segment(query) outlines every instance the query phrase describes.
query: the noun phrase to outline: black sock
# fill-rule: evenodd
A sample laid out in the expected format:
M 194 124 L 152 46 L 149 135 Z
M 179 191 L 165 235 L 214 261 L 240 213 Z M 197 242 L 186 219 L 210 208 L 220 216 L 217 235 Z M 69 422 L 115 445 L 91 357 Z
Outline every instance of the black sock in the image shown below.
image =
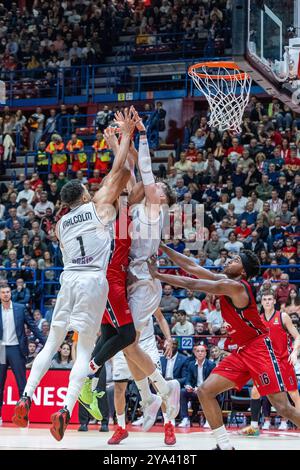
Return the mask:
M 258 422 L 259 420 L 260 413 L 261 407 L 261 399 L 251 399 L 251 405 L 250 403 L 251 411 L 251 421 Z

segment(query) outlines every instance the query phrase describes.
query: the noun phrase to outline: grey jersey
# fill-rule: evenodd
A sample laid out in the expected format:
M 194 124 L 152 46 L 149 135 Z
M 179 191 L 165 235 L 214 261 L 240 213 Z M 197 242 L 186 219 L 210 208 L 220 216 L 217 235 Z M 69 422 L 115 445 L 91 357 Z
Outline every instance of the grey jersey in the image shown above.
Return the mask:
M 59 224 L 59 235 L 65 271 L 75 271 L 79 270 L 92 271 L 102 270 L 106 272 L 113 243 L 112 225 L 104 225 L 97 214 L 95 206 L 93 202 L 81 205 L 62 217 Z
M 157 254 L 161 238 L 163 223 L 163 216 L 161 210 L 159 217 L 155 220 L 150 219 L 145 211 L 145 205 L 141 203 L 132 208 L 132 239 L 129 257 L 130 257 L 129 272 L 129 284 L 131 276 L 135 281 L 138 280 L 152 279 L 148 269 L 147 259 L 153 255 Z

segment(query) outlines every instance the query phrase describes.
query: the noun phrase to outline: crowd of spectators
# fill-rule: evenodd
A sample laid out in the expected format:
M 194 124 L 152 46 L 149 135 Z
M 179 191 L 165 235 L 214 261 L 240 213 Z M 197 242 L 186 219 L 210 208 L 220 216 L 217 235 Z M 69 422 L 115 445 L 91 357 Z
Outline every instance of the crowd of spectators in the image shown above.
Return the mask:
M 0 7 L 0 59 L 2 79 L 15 79 L 18 75 L 18 70 L 27 69 L 27 77 L 44 78 L 49 81 L 55 79 L 57 69 L 83 65 L 101 64 L 105 56 L 109 54 L 121 33 L 135 35 L 137 44 L 151 44 L 151 35 L 162 34 L 162 42 L 178 42 L 177 33 L 183 33 L 186 40 L 198 40 L 204 37 L 209 39 L 206 46 L 211 55 L 220 55 L 224 49 L 224 40 L 229 42 L 229 36 L 226 32 L 230 21 L 230 2 L 226 0 L 207 0 L 203 2 L 184 0 L 127 1 L 111 0 L 72 0 L 62 1 L 34 0 L 32 7 L 28 6 L 21 11 L 16 2 L 3 2 Z M 42 69 L 53 69 L 53 74 L 46 76 Z

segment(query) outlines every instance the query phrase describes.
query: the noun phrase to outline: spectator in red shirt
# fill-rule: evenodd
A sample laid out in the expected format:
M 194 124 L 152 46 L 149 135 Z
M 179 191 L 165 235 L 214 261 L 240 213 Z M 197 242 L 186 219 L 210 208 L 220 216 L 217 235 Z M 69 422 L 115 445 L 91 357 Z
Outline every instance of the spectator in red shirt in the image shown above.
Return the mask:
M 227 156 L 231 163 L 236 163 L 241 156 L 242 156 L 243 152 L 244 149 L 242 145 L 239 145 L 239 142 L 237 138 L 233 138 L 232 141 L 232 147 L 230 147 L 227 151 Z
M 281 304 L 286 303 L 289 296 L 290 292 L 292 289 L 296 289 L 296 286 L 293 284 L 289 284 L 289 275 L 286 273 L 282 273 L 280 277 L 280 282 L 276 290 L 276 291 L 275 295 L 277 303 Z
M 39 185 L 42 185 L 43 188 L 43 182 L 39 177 L 38 173 L 33 173 L 30 182 L 30 189 L 34 190 L 35 192 Z
M 239 234 L 243 239 L 245 239 L 251 235 L 251 229 L 252 228 L 248 227 L 247 222 L 244 218 L 242 221 L 241 219 L 241 223 L 239 227 L 237 227 L 236 226 L 235 233 L 238 237 Z
M 192 162 L 196 162 L 197 160 L 197 153 L 198 153 L 194 142 L 190 142 L 188 147 L 186 151 L 186 160 L 188 160 Z
M 286 243 L 286 247 L 285 245 L 282 250 L 283 256 L 284 256 L 289 259 L 296 255 L 297 250 L 295 246 L 293 246 L 293 239 L 291 238 L 287 238 L 285 242 Z

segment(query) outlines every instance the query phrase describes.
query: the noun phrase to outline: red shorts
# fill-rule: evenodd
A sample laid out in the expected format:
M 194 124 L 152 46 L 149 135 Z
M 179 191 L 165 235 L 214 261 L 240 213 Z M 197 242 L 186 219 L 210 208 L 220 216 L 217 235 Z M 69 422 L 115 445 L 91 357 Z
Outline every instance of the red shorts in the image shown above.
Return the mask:
M 87 161 L 81 163 L 79 160 L 75 160 L 72 164 L 72 171 L 75 172 L 82 170 L 87 170 Z
M 109 283 L 109 291 L 106 309 L 102 320 L 102 324 L 109 324 L 116 328 L 123 326 L 127 324 L 133 323 L 133 319 L 127 300 L 126 289 L 125 285 L 119 284 L 113 284 Z
M 62 173 L 66 173 L 68 167 L 68 163 L 66 162 L 59 164 L 52 164 L 52 170 L 51 168 L 52 173 L 57 174 L 57 175 L 62 172 Z
M 283 360 L 279 360 L 280 370 L 281 370 L 284 384 L 287 391 L 293 391 L 298 390 L 298 383 L 294 367 L 293 365 L 289 363 L 287 358 Z
M 280 367 L 275 355 L 270 338 L 267 336 L 260 336 L 243 348 L 234 352 L 221 361 L 217 367 L 211 373 L 220 375 L 235 383 L 236 388 L 240 390 L 251 378 L 261 396 L 282 392 L 286 390 Z

